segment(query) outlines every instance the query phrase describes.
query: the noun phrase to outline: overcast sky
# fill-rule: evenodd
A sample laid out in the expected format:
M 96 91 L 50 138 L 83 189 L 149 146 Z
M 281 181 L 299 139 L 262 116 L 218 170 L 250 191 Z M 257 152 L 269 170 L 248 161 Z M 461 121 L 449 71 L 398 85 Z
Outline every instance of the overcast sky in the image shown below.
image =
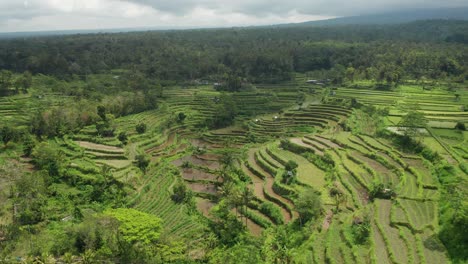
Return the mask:
M 468 6 L 467 0 L 359 0 L 355 1 L 321 0 L 0 0 L 0 32 L 81 29 L 123 28 L 144 27 L 171 28 L 212 27 L 262 25 L 317 20 L 329 18 L 410 8 L 428 8 Z

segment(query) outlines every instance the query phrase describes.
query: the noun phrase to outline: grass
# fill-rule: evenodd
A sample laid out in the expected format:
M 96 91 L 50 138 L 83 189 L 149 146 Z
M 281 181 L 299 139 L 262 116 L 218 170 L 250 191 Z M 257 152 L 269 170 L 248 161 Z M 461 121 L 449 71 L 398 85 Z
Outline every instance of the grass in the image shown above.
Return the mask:
M 390 211 L 392 206 L 391 201 L 385 200 L 380 200 L 376 199 L 374 203 L 375 203 L 375 209 L 377 213 L 376 221 L 383 236 L 387 246 L 388 251 L 393 262 L 398 263 L 408 263 L 407 251 L 408 251 L 404 241 L 400 238 L 398 229 L 391 227 L 390 215 Z
M 399 204 L 400 202 L 402 208 L 407 212 L 409 221 L 411 226 L 416 230 L 423 230 L 427 227 L 433 229 L 435 228 L 435 209 L 436 203 L 432 201 L 427 201 L 423 202 L 411 200 L 403 199 L 399 199 Z
M 297 177 L 300 182 L 308 185 L 317 189 L 318 190 L 322 190 L 325 186 L 326 183 L 325 178 L 325 172 L 316 167 L 315 165 L 309 162 L 306 158 L 285 150 L 279 149 L 276 144 L 269 146 L 269 148 L 271 151 L 281 157 L 285 160 L 290 160 L 294 161 L 298 164 L 297 173 Z

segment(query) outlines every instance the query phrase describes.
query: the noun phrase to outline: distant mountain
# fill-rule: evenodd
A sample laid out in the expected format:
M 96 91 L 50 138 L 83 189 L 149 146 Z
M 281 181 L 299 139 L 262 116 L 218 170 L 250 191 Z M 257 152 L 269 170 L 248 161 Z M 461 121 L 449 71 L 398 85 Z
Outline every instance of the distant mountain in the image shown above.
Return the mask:
M 63 30 L 47 31 L 15 32 L 0 33 L 0 39 L 20 38 L 33 37 L 53 36 L 66 35 L 86 34 L 109 33 L 120 33 L 138 31 L 142 31 L 151 30 L 144 28 L 127 28 L 123 29 L 119 28 L 117 29 L 95 29 L 85 30 L 87 29 L 79 30 Z
M 421 20 L 446 19 L 449 20 L 468 20 L 468 7 L 463 7 L 459 8 L 451 8 L 429 9 L 414 9 L 390 12 L 384 13 L 364 15 L 357 16 L 343 17 L 331 19 L 291 24 L 286 24 L 284 25 L 305 26 L 321 26 L 344 25 L 382 24 L 398 24 L 411 22 Z
M 339 26 L 348 25 L 392 25 L 405 24 L 417 21 L 425 22 L 421 25 L 424 27 L 427 26 L 427 20 L 456 20 L 460 22 L 468 21 L 468 7 L 463 7 L 459 8 L 423 9 L 415 9 L 383 13 L 345 17 L 323 20 L 304 22 L 264 26 L 236 27 L 237 28 L 273 28 L 302 27 Z M 144 28 L 128 28 L 80 30 L 39 31 L 33 32 L 22 32 L 0 33 L 0 39 L 22 38 L 31 37 L 66 35 L 85 34 L 108 33 L 119 33 L 141 31 L 162 31 L 173 30 L 196 29 L 192 27 L 181 28 L 163 27 L 158 28 L 152 27 L 146 27 Z M 439 26 L 440 22 L 435 21 L 435 27 Z M 413 27 L 418 25 L 414 24 Z

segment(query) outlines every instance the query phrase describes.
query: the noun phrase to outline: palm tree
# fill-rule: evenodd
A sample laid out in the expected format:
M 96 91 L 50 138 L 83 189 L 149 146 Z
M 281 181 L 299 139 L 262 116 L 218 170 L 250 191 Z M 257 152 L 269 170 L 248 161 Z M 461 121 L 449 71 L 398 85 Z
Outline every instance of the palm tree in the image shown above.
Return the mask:
M 248 204 L 253 198 L 254 196 L 252 190 L 246 186 L 246 188 L 245 186 L 240 194 L 240 197 L 241 205 L 245 206 L 244 207 L 245 212 L 247 212 L 247 208 Z M 245 217 L 245 222 L 247 227 L 247 217 Z
M 103 164 L 101 168 L 101 173 L 103 177 L 106 184 L 107 186 L 111 180 L 113 176 L 112 171 L 112 167 L 106 164 Z
M 233 186 L 230 193 L 229 193 L 227 197 L 228 201 L 231 205 L 235 207 L 236 214 L 236 218 L 238 215 L 239 210 L 238 209 L 239 205 L 242 205 L 241 194 L 241 193 L 238 188 L 235 187 L 234 184 L 232 184 Z M 241 216 L 242 218 L 242 215 Z

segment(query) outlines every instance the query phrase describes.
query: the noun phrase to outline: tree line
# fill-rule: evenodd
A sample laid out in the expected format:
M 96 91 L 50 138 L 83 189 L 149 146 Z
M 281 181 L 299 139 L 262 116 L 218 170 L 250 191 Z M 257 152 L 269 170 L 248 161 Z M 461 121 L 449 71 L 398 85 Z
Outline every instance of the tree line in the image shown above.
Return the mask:
M 0 69 L 6 69 L 18 73 L 28 71 L 34 74 L 42 73 L 64 79 L 96 73 L 109 72 L 113 69 L 135 69 L 147 79 L 170 81 L 182 81 L 202 78 L 219 80 L 226 76 L 246 78 L 251 82 L 277 82 L 291 79 L 291 72 L 325 71 L 354 78 L 379 78 L 391 82 L 403 78 L 419 79 L 424 78 L 436 79 L 451 77 L 463 82 L 467 75 L 467 48 L 463 41 L 468 30 L 468 22 L 460 21 L 423 21 L 400 25 L 358 26 L 240 28 L 224 29 L 172 31 L 156 31 L 110 34 L 91 34 L 54 37 L 35 37 L 0 41 Z

